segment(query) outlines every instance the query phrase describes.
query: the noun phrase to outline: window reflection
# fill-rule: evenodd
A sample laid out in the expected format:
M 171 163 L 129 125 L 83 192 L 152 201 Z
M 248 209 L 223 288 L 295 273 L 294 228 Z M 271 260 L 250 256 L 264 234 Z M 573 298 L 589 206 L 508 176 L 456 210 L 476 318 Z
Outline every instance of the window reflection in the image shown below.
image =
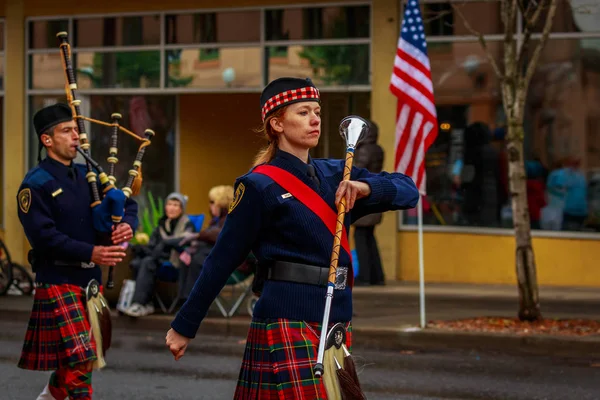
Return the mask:
M 368 38 L 370 33 L 370 6 L 331 7 L 319 7 L 267 10 L 265 16 L 266 40 L 273 40 L 331 39 L 352 38 Z
M 364 85 L 369 84 L 369 45 L 340 45 L 336 46 L 303 46 L 267 47 L 268 65 L 268 80 L 286 76 L 295 76 L 310 77 L 318 85 Z
M 169 15 L 166 16 L 166 38 L 167 44 L 190 44 L 213 43 L 252 42 L 256 42 L 260 41 L 260 11 L 242 11 Z
M 600 231 L 600 118 L 600 39 L 568 40 L 551 39 L 545 47 L 530 85 L 526 103 L 524 128 L 525 134 L 524 150 L 529 213 L 533 229 L 572 231 Z M 507 123 L 500 97 L 499 83 L 481 56 L 479 43 L 467 43 L 449 43 L 430 52 L 434 90 L 440 127 L 439 135 L 426 156 L 428 194 L 424 202 L 424 223 L 436 225 L 456 225 L 512 228 L 512 215 L 508 183 L 508 158 L 506 148 Z M 404 212 L 404 223 L 416 224 L 416 209 Z M 500 42 L 491 47 L 496 60 L 501 63 L 502 55 Z M 532 53 L 537 42 L 533 41 L 529 47 Z
M 160 44 L 160 19 L 159 15 L 147 15 L 145 16 L 111 17 L 97 18 L 87 18 L 77 19 L 73 20 L 74 34 L 73 46 L 82 47 L 122 46 L 145 45 L 156 45 Z
M 58 46 L 58 42 L 56 36 L 57 33 L 68 30 L 68 20 L 49 20 L 47 21 L 33 21 L 29 23 L 29 48 L 35 49 L 50 48 L 54 48 Z
M 261 51 L 259 47 L 247 48 L 231 48 L 226 48 L 169 50 L 167 54 L 168 70 L 167 86 L 172 87 L 230 88 L 238 88 L 259 87 L 261 83 Z
M 160 87 L 160 51 L 156 51 L 114 52 L 77 52 L 75 58 L 78 85 L 80 89 L 95 88 L 139 88 Z
M 29 86 L 32 89 L 59 89 L 64 88 L 64 69 L 62 65 L 61 56 L 57 50 L 56 52 L 43 54 L 33 54 L 29 56 L 30 63 Z

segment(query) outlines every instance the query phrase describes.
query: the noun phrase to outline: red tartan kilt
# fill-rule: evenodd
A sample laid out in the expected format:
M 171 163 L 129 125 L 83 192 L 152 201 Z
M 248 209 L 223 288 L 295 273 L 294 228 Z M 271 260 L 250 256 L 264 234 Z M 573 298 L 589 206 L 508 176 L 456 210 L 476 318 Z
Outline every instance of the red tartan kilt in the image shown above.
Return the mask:
M 327 396 L 323 381 L 314 377 L 313 369 L 317 358 L 321 324 L 281 319 L 271 320 L 263 320 L 253 319 L 248 335 L 243 359 L 236 390 L 233 400 L 247 400 L 251 399 L 266 400 L 282 400 L 286 399 L 305 400 L 326 400 Z M 350 323 L 347 323 L 346 345 L 351 351 L 352 336 Z
M 22 351 L 18 366 L 24 369 L 47 371 L 96 360 L 96 345 L 90 334 L 90 327 L 86 311 L 84 289 L 76 285 L 54 285 L 42 284 L 36 286 L 35 296 Z

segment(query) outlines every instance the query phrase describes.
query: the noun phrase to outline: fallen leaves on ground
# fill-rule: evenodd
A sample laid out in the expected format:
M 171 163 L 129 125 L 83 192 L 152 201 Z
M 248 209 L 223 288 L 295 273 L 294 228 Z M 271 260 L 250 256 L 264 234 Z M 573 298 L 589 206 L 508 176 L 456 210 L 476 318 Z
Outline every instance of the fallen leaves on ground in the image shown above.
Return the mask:
M 540 321 L 534 322 L 521 321 L 517 318 L 489 317 L 479 317 L 475 318 L 456 320 L 443 320 L 429 321 L 428 328 L 453 331 L 472 332 L 509 333 L 523 335 L 536 335 L 543 334 L 563 336 L 581 336 L 600 335 L 600 321 L 577 319 L 544 319 Z

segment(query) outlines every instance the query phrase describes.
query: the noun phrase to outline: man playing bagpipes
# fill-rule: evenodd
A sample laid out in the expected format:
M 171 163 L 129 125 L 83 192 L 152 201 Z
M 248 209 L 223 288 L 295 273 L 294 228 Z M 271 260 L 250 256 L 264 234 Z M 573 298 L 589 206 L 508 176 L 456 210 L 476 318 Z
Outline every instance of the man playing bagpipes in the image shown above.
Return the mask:
M 71 107 L 65 104 L 58 104 L 44 108 L 36 113 L 33 121 L 39 140 L 39 150 L 46 149 L 47 157 L 42 160 L 38 155 L 38 165 L 28 172 L 18 191 L 18 215 L 31 246 L 30 261 L 36 275 L 35 296 L 21 357 L 18 363 L 19 368 L 34 370 L 54 371 L 38 399 L 92 399 L 91 370 L 105 366 L 103 355 L 110 344 L 110 311 L 102 295 L 102 274 L 100 265 L 113 267 L 125 257 L 125 250 L 121 244 L 130 240 L 138 224 L 136 202 L 122 195 L 123 203 L 117 206 L 124 212 L 119 224 L 110 225 L 112 232 L 104 233 L 103 245 L 99 245 L 99 232 L 95 227 L 101 225 L 100 214 L 92 211 L 92 187 L 86 176 L 89 172 L 85 165 L 73 163 L 79 150 L 80 138 Z M 102 207 L 110 213 L 109 207 Z

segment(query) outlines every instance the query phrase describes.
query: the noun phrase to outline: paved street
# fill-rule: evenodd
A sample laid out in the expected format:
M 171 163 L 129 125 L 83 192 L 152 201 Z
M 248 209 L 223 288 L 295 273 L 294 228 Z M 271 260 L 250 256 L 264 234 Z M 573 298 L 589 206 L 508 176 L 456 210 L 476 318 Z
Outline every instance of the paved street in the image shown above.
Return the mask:
M 486 399 L 519 400 L 523 399 L 591 400 L 600 399 L 600 359 L 572 359 L 514 356 L 468 351 L 389 352 L 363 351 L 356 347 L 355 356 L 360 368 L 361 382 L 370 399 L 430 400 L 449 399 Z M 174 361 L 164 346 L 164 333 L 116 330 L 114 346 L 108 356 L 110 366 L 94 375 L 95 399 L 162 399 L 231 399 L 244 346 L 242 338 L 200 335 L 194 340 L 188 354 L 178 362 Z M 24 327 L 22 322 L 0 321 L 2 325 L 0 336 L 0 382 L 3 392 L 0 398 L 4 400 L 34 399 L 44 385 L 49 374 L 19 370 L 15 365 L 19 354 Z

